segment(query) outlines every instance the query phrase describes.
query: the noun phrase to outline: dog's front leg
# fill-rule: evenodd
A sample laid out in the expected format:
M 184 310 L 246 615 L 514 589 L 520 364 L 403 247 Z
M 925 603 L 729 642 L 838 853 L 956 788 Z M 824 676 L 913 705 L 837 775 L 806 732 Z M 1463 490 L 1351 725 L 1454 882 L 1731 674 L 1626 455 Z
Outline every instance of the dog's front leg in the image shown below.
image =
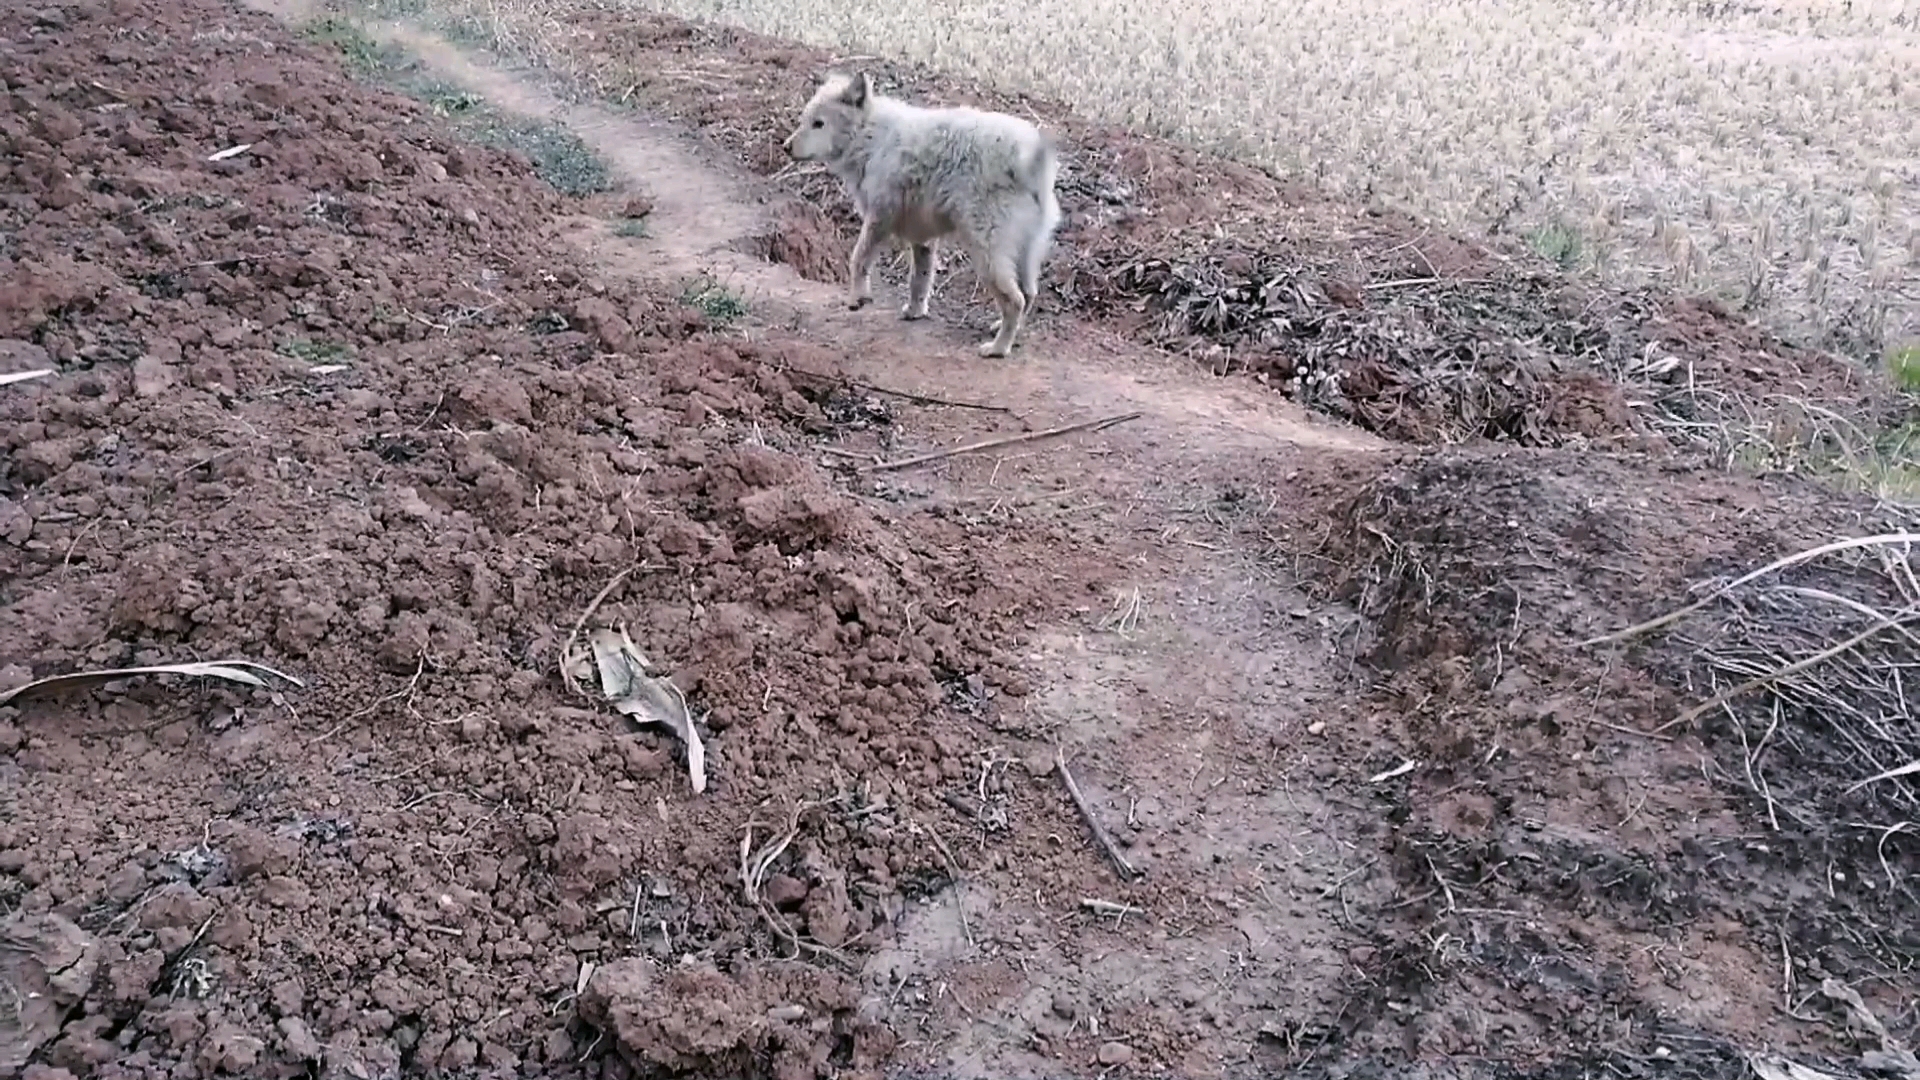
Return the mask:
M 878 256 L 882 235 L 874 220 L 869 218 L 864 220 L 861 231 L 853 249 L 850 260 L 851 291 L 848 303 L 849 309 L 858 310 L 867 305 L 872 299 L 871 280 L 872 267 Z

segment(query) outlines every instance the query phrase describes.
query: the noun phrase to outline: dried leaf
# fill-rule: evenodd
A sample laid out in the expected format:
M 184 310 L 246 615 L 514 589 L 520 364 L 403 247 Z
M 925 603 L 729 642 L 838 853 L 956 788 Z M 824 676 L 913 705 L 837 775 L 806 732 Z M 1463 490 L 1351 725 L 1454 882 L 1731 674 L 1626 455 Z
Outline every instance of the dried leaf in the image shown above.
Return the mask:
M 693 723 L 682 692 L 668 679 L 656 679 L 648 674 L 651 665 L 622 627 L 618 632 L 603 627 L 590 633 L 589 640 L 602 689 L 612 706 L 638 724 L 660 724 L 672 730 L 686 748 L 688 769 L 694 793 L 704 792 L 706 781 L 703 744 Z
M 269 684 L 254 672 L 264 672 L 296 686 L 305 686 L 301 679 L 245 659 L 112 669 L 104 669 L 54 676 L 28 683 L 8 691 L 0 691 L 0 707 L 41 692 L 98 685 L 134 676 L 167 674 L 217 678 L 258 687 L 265 687 Z

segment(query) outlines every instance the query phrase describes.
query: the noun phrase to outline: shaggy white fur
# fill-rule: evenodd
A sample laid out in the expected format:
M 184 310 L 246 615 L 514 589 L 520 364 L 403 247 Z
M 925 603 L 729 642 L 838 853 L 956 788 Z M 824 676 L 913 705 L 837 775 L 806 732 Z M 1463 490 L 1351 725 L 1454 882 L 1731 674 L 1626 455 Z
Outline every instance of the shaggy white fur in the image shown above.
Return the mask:
M 835 73 L 826 78 L 803 109 L 798 125 L 784 145 L 794 159 L 822 162 L 843 184 L 864 222 L 851 256 L 851 307 L 857 309 L 871 301 L 871 269 L 883 245 L 896 239 L 912 246 L 912 274 L 903 318 L 925 318 L 939 242 L 951 234 L 965 244 L 976 270 L 1001 310 L 994 337 L 980 346 L 982 356 L 1005 357 L 1038 298 L 1040 273 L 1062 215 L 1054 191 L 1058 157 L 1050 140 L 1028 121 L 1006 114 L 969 108 L 925 108 L 875 93 L 868 75 Z

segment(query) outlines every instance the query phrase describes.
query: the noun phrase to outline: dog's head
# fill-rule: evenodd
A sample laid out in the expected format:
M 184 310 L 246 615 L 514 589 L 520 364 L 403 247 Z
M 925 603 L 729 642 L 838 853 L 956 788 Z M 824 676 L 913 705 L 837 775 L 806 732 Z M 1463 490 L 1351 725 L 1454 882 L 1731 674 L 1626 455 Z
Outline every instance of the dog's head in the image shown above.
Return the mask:
M 830 161 L 844 154 L 855 132 L 864 120 L 873 97 L 871 81 L 867 73 L 850 74 L 834 72 L 824 78 L 802 111 L 798 125 L 784 143 L 791 158 L 804 161 Z

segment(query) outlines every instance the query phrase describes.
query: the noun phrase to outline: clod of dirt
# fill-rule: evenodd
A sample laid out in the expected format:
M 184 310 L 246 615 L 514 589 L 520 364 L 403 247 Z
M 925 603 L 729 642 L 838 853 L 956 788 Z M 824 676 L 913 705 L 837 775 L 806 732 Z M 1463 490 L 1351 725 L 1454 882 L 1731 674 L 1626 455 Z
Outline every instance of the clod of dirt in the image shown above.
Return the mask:
M 72 922 L 56 914 L 18 915 L 0 924 L 0 984 L 12 1006 L 0 1009 L 0 1070 L 22 1069 L 37 1049 L 58 1036 L 67 1013 L 91 992 L 100 964 L 100 951 L 95 939 Z
M 49 322 L 65 315 L 90 308 L 117 283 L 111 273 L 96 264 L 77 262 L 67 255 L 56 253 L 36 259 L 0 262 L 0 276 L 6 277 L 10 285 L 0 292 L 0 338 L 34 339 Z
M 799 200 L 790 200 L 781 207 L 772 230 L 743 240 L 741 244 L 746 253 L 773 263 L 788 265 L 804 279 L 826 283 L 845 283 L 848 279 L 847 257 L 851 247 L 834 222 L 812 204 Z
M 853 1061 L 859 1025 L 851 1019 L 857 988 L 836 976 L 803 964 L 747 964 L 730 977 L 710 965 L 682 966 L 663 973 L 651 959 L 630 956 L 595 970 L 576 1004 L 579 1016 L 611 1038 L 624 1061 L 640 1075 L 716 1075 L 793 1080 L 827 1077 Z M 831 1022 L 804 1024 L 796 1019 L 803 1016 L 830 1017 Z

